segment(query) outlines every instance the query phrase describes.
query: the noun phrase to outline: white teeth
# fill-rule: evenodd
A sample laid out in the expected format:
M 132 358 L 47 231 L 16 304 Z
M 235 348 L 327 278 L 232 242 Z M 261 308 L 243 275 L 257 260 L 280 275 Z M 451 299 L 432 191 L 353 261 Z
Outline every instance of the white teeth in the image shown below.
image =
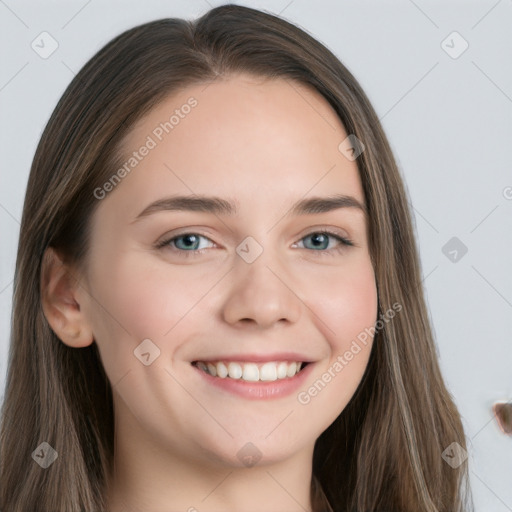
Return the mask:
M 216 364 L 217 376 L 221 378 L 226 378 L 228 375 L 228 370 L 225 364 L 221 362 L 220 362 Z
M 260 377 L 259 371 L 257 365 L 253 363 L 248 363 L 243 366 L 243 368 L 242 379 L 248 381 L 258 381 Z
M 287 375 L 287 370 L 288 366 L 287 363 L 281 361 L 277 367 L 277 378 L 281 379 L 286 377 Z
M 259 371 L 259 378 L 263 381 L 275 381 L 277 378 L 277 368 L 275 363 L 270 362 L 264 364 Z
M 302 367 L 302 362 L 268 362 L 259 366 L 255 363 L 246 363 L 230 362 L 226 365 L 223 361 L 215 362 L 204 362 L 198 361 L 197 366 L 204 371 L 214 377 L 238 379 L 251 382 L 262 381 L 273 381 L 292 377 L 298 373 Z
M 209 363 L 207 363 L 207 367 L 209 372 L 212 376 L 216 376 L 217 374 L 216 368 L 213 364 Z
M 290 377 L 294 376 L 296 374 L 297 370 L 297 363 L 293 362 L 288 366 L 287 372 L 287 376 Z
M 239 364 L 232 362 L 231 361 L 228 365 L 228 373 L 229 377 L 235 379 L 239 379 L 241 378 L 243 373 L 242 368 Z

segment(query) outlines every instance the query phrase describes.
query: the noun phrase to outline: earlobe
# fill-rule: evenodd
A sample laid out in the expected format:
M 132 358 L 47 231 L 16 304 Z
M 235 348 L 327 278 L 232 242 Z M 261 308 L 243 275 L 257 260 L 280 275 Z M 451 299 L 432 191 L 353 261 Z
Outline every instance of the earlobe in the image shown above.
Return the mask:
M 41 301 L 44 314 L 51 328 L 62 342 L 69 346 L 76 348 L 88 346 L 95 340 L 84 313 L 76 299 L 76 291 L 80 285 L 77 276 L 73 276 L 73 271 L 64 263 L 55 249 L 49 246 L 44 253 L 42 262 L 40 290 Z

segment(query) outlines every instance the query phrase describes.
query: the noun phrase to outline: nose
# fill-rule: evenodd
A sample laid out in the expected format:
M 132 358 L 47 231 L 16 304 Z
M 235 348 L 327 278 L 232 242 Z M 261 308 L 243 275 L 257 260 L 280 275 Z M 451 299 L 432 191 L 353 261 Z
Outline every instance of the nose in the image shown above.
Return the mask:
M 268 251 L 264 251 L 253 263 L 248 263 L 241 258 L 236 259 L 231 276 L 231 282 L 228 295 L 223 306 L 223 317 L 225 321 L 233 326 L 251 324 L 262 329 L 271 327 L 275 324 L 281 322 L 294 323 L 298 321 L 303 304 L 298 294 L 299 290 L 295 290 L 293 278 L 289 272 L 275 258 L 271 258 Z

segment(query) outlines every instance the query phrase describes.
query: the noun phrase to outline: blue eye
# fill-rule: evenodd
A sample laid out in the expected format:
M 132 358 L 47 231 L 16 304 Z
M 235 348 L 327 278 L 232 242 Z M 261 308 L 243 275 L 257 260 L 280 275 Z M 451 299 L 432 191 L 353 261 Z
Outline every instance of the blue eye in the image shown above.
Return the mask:
M 165 245 L 171 242 L 180 250 L 185 250 L 187 253 L 190 248 L 194 252 L 200 250 L 198 246 L 200 238 L 207 240 L 209 240 L 205 237 L 194 233 L 185 233 L 187 234 L 180 235 L 163 242 L 164 246 Z M 183 242 L 181 245 L 180 241 Z
M 336 234 L 325 231 L 321 231 L 319 232 L 314 232 L 305 236 L 302 240 L 311 239 L 313 242 L 313 248 L 316 249 L 323 248 L 327 249 L 329 245 L 329 239 L 336 239 L 339 243 L 337 246 L 330 250 L 341 251 L 344 247 L 342 246 L 349 246 L 354 244 L 349 240 Z
M 156 249 L 162 249 L 166 248 L 178 253 L 179 256 L 188 257 L 198 256 L 204 252 L 205 248 L 199 248 L 200 239 L 208 240 L 213 243 L 210 239 L 200 234 L 191 232 L 182 234 L 162 241 L 156 244 Z M 348 246 L 354 246 L 353 242 L 349 239 L 328 231 L 316 231 L 305 236 L 301 240 L 311 239 L 313 242 L 313 248 L 306 247 L 306 248 L 323 255 L 328 255 L 333 252 L 338 253 L 342 251 Z M 336 246 L 329 248 L 330 239 L 335 239 L 338 243 Z

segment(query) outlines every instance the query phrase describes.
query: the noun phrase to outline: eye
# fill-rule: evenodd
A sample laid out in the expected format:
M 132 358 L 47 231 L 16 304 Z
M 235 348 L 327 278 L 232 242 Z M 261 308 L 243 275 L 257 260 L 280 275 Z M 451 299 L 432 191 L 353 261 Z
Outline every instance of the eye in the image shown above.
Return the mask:
M 215 245 L 210 239 L 197 233 L 190 232 L 181 234 L 173 237 L 165 239 L 155 245 L 156 249 L 162 249 L 167 248 L 181 256 L 186 257 L 191 257 L 198 256 L 205 252 L 205 246 L 200 247 L 200 239 L 206 240 Z M 347 238 L 335 233 L 325 230 L 312 232 L 302 238 L 301 241 L 310 239 L 312 242 L 312 251 L 324 254 L 338 253 L 344 250 L 348 246 L 354 246 L 353 242 Z M 334 247 L 330 246 L 330 239 L 334 239 L 337 243 Z M 308 246 L 304 248 L 310 249 Z
M 353 242 L 351 240 L 336 233 L 326 230 L 312 232 L 301 239 L 302 240 L 311 240 L 314 252 L 319 252 L 318 248 L 322 254 L 331 254 L 333 251 L 338 253 L 344 250 L 348 246 L 354 246 Z M 329 248 L 329 239 L 333 239 L 337 241 L 337 246 Z
M 197 233 L 185 233 L 168 239 L 164 239 L 155 246 L 160 249 L 168 247 L 175 252 L 178 252 L 182 256 L 188 257 L 189 256 L 204 252 L 204 247 L 199 249 L 199 240 L 202 239 L 212 241 L 204 236 Z

